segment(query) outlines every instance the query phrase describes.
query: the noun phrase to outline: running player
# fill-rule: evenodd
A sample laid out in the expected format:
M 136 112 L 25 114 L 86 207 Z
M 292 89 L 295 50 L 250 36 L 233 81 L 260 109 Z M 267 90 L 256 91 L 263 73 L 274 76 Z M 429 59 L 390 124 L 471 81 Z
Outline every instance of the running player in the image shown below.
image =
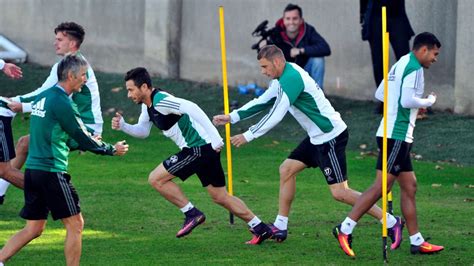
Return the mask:
M 411 253 L 429 254 L 441 251 L 444 247 L 431 244 L 425 241 L 418 229 L 415 200 L 416 186 L 416 179 L 410 157 L 410 152 L 413 140 L 413 134 L 418 108 L 432 106 L 436 100 L 436 96 L 433 92 L 426 98 L 422 98 L 424 91 L 424 75 L 423 68 L 428 68 L 437 61 L 441 44 L 432 33 L 424 32 L 415 37 L 412 52 L 404 56 L 392 66 L 388 76 L 389 95 L 387 124 L 389 129 L 387 133 L 388 139 L 388 173 L 387 180 L 388 190 L 390 190 L 395 180 L 399 183 L 401 191 L 401 208 L 410 237 Z M 382 152 L 383 118 L 377 132 L 377 143 L 380 150 L 377 163 L 376 179 L 373 185 L 359 197 L 352 210 L 342 223 L 334 228 L 333 233 L 338 240 L 340 246 L 347 255 L 353 257 L 355 256 L 351 243 L 353 229 L 363 215 L 382 196 Z M 378 100 L 383 102 L 384 98 L 383 80 L 377 90 L 375 95 Z
M 271 110 L 256 124 L 244 133 L 232 137 L 231 141 L 237 148 L 263 135 L 280 122 L 288 111 L 292 114 L 308 135 L 280 166 L 280 179 L 279 212 L 272 227 L 274 239 L 280 242 L 287 238 L 287 232 L 288 218 L 296 187 L 296 175 L 307 167 L 319 167 L 325 177 L 334 198 L 339 201 L 348 204 L 353 205 L 359 196 L 360 192 L 350 189 L 347 180 L 345 150 L 348 139 L 347 126 L 325 97 L 323 92 L 307 72 L 297 65 L 286 61 L 282 52 L 279 48 L 273 45 L 269 45 L 262 48 L 257 57 L 263 74 L 273 79 L 268 89 L 264 94 L 227 115 L 215 115 L 213 121 L 215 125 L 222 125 L 229 122 L 234 123 L 252 116 L 271 106 Z M 394 244 L 399 239 L 403 225 L 400 218 L 387 214 L 390 231 Z M 377 219 L 382 221 L 382 210 L 375 205 L 371 205 L 369 213 Z
M 153 87 L 148 71 L 144 68 L 139 67 L 128 71 L 125 77 L 128 98 L 143 107 L 137 124 L 133 125 L 126 123 L 118 112 L 112 121 L 112 129 L 119 130 L 135 137 L 144 138 L 148 136 L 153 124 L 178 145 L 181 151 L 169 157 L 161 163 L 150 173 L 148 181 L 164 198 L 179 208 L 185 215 L 184 225 L 178 232 L 176 237 L 180 238 L 190 233 L 197 226 L 205 221 L 205 215 L 190 202 L 173 179 L 177 177 L 184 181 L 194 173 L 198 176 L 202 184 L 207 190 L 214 202 L 222 206 L 238 217 L 247 222 L 254 237 L 247 244 L 257 245 L 271 236 L 271 229 L 249 210 L 245 203 L 238 198 L 227 193 L 225 186 L 225 178 L 220 159 L 220 151 L 224 143 L 217 130 L 202 109 L 193 102 L 177 97 Z

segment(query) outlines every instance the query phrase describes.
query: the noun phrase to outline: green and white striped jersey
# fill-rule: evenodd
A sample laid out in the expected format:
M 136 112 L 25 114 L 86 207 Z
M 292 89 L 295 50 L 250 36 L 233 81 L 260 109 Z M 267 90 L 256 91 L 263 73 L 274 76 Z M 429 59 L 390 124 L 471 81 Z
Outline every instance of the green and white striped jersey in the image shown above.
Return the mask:
M 165 136 L 173 140 L 179 148 L 201 146 L 210 143 L 215 150 L 223 146 L 223 141 L 217 130 L 205 113 L 199 106 L 192 102 L 181 98 L 175 97 L 170 94 L 163 91 L 159 91 L 155 89 L 152 93 L 152 106 L 148 107 L 142 103 L 142 110 L 137 124 L 133 125 L 125 123 L 123 119 L 120 122 L 120 129 L 130 135 L 141 138 L 145 138 L 150 134 L 152 123 L 161 130 Z
M 106 155 L 113 155 L 115 149 L 113 145 L 100 141 L 94 139 L 85 127 L 77 111 L 70 98 L 62 88 L 57 85 L 37 95 L 32 107 L 30 122 L 30 138 L 29 151 L 26 163 L 26 168 L 46 171 L 51 172 L 67 172 L 69 148 L 67 144 L 71 138 L 78 143 L 80 149 L 90 151 L 94 153 Z
M 75 93 L 71 96 L 73 100 L 74 104 L 76 104 L 82 120 L 86 125 L 86 126 L 94 131 L 94 135 L 101 135 L 102 131 L 103 121 L 100 100 L 99 88 L 95 74 L 89 63 L 86 75 L 87 75 L 87 81 L 83 86 L 80 92 Z M 58 81 L 57 71 L 58 63 L 53 65 L 53 66 L 48 77 L 42 85 L 41 87 L 27 94 L 17 96 L 12 99 L 23 103 L 23 112 L 31 112 L 31 104 L 35 99 L 38 94 L 56 85 Z M 76 54 L 81 56 L 85 59 L 83 55 L 79 52 Z
M 259 97 L 252 100 L 240 108 L 230 113 L 231 123 L 235 123 L 241 120 L 249 118 L 257 114 L 270 107 L 270 111 L 256 124 L 243 134 L 245 138 L 248 142 L 263 135 L 280 122 L 288 111 L 290 112 L 305 131 L 310 138 L 312 144 L 317 145 L 327 142 L 335 138 L 347 128 L 339 113 L 334 109 L 320 88 L 307 72 L 296 64 L 287 62 L 280 78 L 272 80 L 267 90 Z
M 435 102 L 435 98 L 431 95 L 427 98 L 422 98 L 424 91 L 424 73 L 421 65 L 413 53 L 412 52 L 400 58 L 400 60 L 393 65 L 388 74 L 388 102 L 387 133 L 387 137 L 391 139 L 401 140 L 409 143 L 413 143 L 413 133 L 415 125 L 418 108 L 431 106 Z M 383 102 L 384 96 L 384 81 L 382 81 L 377 90 L 375 96 L 377 99 Z M 384 121 L 382 117 L 377 133 L 377 137 L 383 137 L 383 125 Z

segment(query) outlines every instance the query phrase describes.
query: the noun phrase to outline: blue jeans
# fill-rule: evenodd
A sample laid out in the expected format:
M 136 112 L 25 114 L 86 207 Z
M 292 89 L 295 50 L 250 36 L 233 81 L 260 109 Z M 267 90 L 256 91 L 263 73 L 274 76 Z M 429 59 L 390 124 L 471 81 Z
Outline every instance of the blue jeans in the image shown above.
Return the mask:
M 324 76 L 325 68 L 325 64 L 324 57 L 310 57 L 308 61 L 304 68 L 316 82 L 320 87 L 322 90 L 323 88 Z

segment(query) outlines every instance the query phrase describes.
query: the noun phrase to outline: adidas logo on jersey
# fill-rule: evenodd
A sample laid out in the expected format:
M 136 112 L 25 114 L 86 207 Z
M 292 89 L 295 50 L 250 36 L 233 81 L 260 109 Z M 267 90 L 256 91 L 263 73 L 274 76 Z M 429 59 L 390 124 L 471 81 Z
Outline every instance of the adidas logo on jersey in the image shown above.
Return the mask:
M 45 99 L 47 98 L 42 98 L 34 104 L 32 106 L 32 110 L 31 115 L 37 116 L 42 118 L 45 117 L 46 112 L 44 109 Z

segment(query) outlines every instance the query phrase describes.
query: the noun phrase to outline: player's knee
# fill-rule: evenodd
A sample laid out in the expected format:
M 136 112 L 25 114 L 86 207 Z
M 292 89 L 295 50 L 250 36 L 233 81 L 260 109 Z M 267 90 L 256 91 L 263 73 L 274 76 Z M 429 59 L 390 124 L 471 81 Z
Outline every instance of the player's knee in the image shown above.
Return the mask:
M 287 166 L 283 164 L 281 166 L 280 164 L 279 171 L 280 177 L 280 181 L 284 181 L 289 179 L 293 176 L 293 172 L 290 167 Z
M 415 196 L 417 190 L 417 186 L 416 182 L 413 182 L 409 184 L 404 186 L 403 189 L 409 196 Z
M 26 154 L 28 152 L 29 140 L 29 136 L 24 136 L 20 137 L 17 143 L 16 149 L 16 153 L 19 154 Z
M 41 236 L 45 228 L 45 226 L 34 226 L 32 227 L 27 227 L 24 229 L 31 240 L 32 239 L 37 238 Z
M 164 181 L 157 175 L 153 172 L 149 175 L 148 179 L 148 183 L 153 187 L 158 190 L 159 190 L 163 187 L 164 183 Z

